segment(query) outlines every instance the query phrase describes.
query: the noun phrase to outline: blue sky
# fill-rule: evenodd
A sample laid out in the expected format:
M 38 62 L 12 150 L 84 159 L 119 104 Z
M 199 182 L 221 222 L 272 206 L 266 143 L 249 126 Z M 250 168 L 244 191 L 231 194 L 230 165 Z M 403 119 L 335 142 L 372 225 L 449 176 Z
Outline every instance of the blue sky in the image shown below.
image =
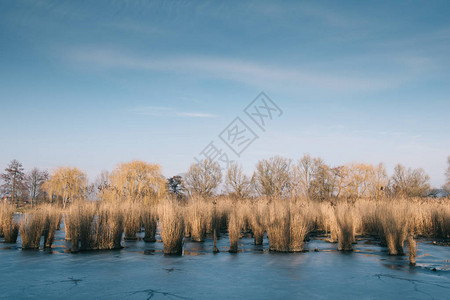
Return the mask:
M 305 153 L 321 157 L 332 166 L 356 161 L 372 163 L 384 162 L 390 173 L 397 162 L 410 167 L 423 167 L 431 177 L 433 186 L 443 185 L 447 157 L 450 153 L 450 17 L 450 1 L 375 1 L 371 3 L 364 1 L 289 1 L 282 3 L 263 1 L 210 2 L 178 1 L 29 1 L 17 0 L 0 2 L 0 118 L 0 168 L 4 168 L 11 159 L 17 158 L 28 170 L 35 166 L 50 169 L 62 165 L 78 166 L 94 178 L 102 170 L 111 170 L 119 162 L 137 159 L 160 163 L 166 177 L 186 171 L 195 156 L 237 116 L 244 118 L 243 109 L 263 90 L 285 113 L 268 124 L 266 132 L 257 131 L 259 138 L 237 159 L 250 174 L 257 160 L 278 154 L 297 159 Z

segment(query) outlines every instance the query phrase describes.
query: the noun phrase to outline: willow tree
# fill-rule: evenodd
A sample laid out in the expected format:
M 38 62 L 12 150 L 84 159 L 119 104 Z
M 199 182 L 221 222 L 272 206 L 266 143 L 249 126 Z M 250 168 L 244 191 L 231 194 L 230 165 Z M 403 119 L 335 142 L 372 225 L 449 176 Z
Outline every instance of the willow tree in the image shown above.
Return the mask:
M 104 194 L 104 198 L 107 194 L 109 199 L 122 201 L 126 200 L 135 201 L 142 201 L 149 202 L 153 201 L 165 193 L 166 182 L 165 178 L 161 175 L 161 167 L 157 164 L 148 163 L 136 160 L 126 163 L 122 163 L 113 171 L 109 177 L 109 181 L 108 185 L 110 193 Z
M 62 202 L 64 209 L 68 203 L 85 197 L 87 184 L 87 178 L 86 174 L 77 168 L 65 167 L 60 167 L 53 171 L 48 180 L 45 181 L 42 188 L 46 191 L 50 198 L 51 203 L 53 201 L 53 197 L 60 198 Z

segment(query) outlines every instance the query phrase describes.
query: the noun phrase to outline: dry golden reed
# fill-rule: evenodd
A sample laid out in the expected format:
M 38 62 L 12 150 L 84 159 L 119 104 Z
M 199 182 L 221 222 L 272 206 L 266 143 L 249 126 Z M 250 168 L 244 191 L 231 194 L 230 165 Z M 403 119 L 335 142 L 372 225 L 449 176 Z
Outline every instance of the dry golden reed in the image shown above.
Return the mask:
M 43 214 L 36 211 L 32 213 L 25 213 L 20 223 L 20 234 L 22 241 L 22 249 L 39 249 L 41 237 L 44 229 L 45 223 L 45 216 L 41 215 Z
M 124 240 L 137 240 L 136 233 L 141 230 L 141 214 L 140 210 L 142 209 L 140 203 L 136 201 L 126 201 L 122 206 L 121 210 L 124 215 Z
M 343 251 L 350 251 L 354 249 L 352 245 L 355 240 L 355 218 L 352 206 L 345 204 L 338 204 L 335 208 L 335 212 L 337 228 L 338 250 Z
M 228 228 L 229 241 L 230 245 L 229 252 L 232 253 L 237 253 L 238 251 L 238 244 L 241 234 L 243 225 L 243 221 L 242 214 L 239 212 L 237 207 L 233 207 L 229 213 Z
M 269 240 L 269 250 L 277 252 L 298 252 L 303 251 L 304 245 L 304 241 L 312 227 L 312 221 L 309 215 L 309 206 L 302 206 L 298 203 L 281 200 L 274 200 L 268 206 L 268 213 L 266 226 Z
M 263 200 L 257 200 L 247 205 L 248 209 L 247 211 L 249 223 L 254 239 L 254 245 L 262 245 L 263 243 L 264 234 L 266 230 L 265 220 L 266 216 L 267 202 Z
M 19 224 L 14 218 L 15 209 L 14 206 L 7 203 L 0 203 L 0 233 L 4 238 L 4 243 L 16 243 L 18 235 L 19 228 Z
M 55 234 L 61 222 L 61 211 L 58 207 L 47 204 L 39 207 L 39 215 L 43 217 L 44 227 L 43 233 L 44 239 L 44 248 L 51 248 L 55 238 Z
M 183 247 L 184 227 L 184 220 L 180 205 L 173 201 L 167 199 L 159 205 L 158 212 L 159 217 L 161 224 L 161 238 L 163 243 L 164 249 L 164 254 L 169 255 L 181 255 Z
M 156 206 L 148 205 L 144 205 L 141 209 L 141 223 L 143 224 L 144 230 L 144 241 L 147 242 L 156 242 L 157 221 L 157 215 Z

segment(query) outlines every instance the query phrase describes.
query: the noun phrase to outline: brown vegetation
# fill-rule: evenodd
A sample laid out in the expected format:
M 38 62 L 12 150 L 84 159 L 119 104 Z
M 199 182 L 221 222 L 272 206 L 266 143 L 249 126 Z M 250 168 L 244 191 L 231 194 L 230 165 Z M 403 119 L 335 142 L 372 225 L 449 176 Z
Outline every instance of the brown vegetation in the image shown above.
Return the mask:
M 254 240 L 255 245 L 262 245 L 263 243 L 264 234 L 266 230 L 266 224 L 265 224 L 267 204 L 266 201 L 260 200 L 255 201 L 249 205 L 248 214 L 249 223 L 251 230 L 253 234 Z
M 208 227 L 212 226 L 211 225 L 212 219 L 212 204 L 206 201 L 200 197 L 192 197 L 189 201 L 187 205 L 183 210 L 184 211 L 186 227 L 190 234 L 191 240 L 197 242 L 202 242 L 205 240 Z
M 41 236 L 44 229 L 45 223 L 45 216 L 41 212 L 37 212 L 32 213 L 28 213 L 24 215 L 20 223 L 20 234 L 22 241 L 22 249 L 39 249 Z
M 14 206 L 6 203 L 0 203 L 0 233 L 4 238 L 5 243 L 15 243 L 17 240 L 19 228 L 19 225 L 17 221 L 15 221 L 14 216 L 15 211 Z
M 404 251 L 403 247 L 409 233 L 411 224 L 411 217 L 406 203 L 399 203 L 391 204 L 383 203 L 378 206 L 376 212 L 381 231 L 379 233 L 381 239 L 387 246 L 391 255 L 403 255 Z
M 228 230 L 230 246 L 229 251 L 231 253 L 237 253 L 238 251 L 238 244 L 241 234 L 244 221 L 243 218 L 242 214 L 241 214 L 236 206 L 234 206 L 231 210 L 229 214 L 228 225 Z
M 161 237 L 164 247 L 164 254 L 169 255 L 181 255 L 182 251 L 184 232 L 184 220 L 182 212 L 180 206 L 175 202 L 167 199 L 167 200 L 160 204 L 158 213 L 161 225 Z
M 141 207 L 141 223 L 143 224 L 144 230 L 144 241 L 147 242 L 155 242 L 156 240 L 157 222 L 157 218 L 156 207 L 147 205 L 145 205 Z
M 111 174 L 104 172 L 94 185 L 88 185 L 85 174 L 76 168 L 60 168 L 55 170 L 41 187 L 49 196 L 51 204 L 38 206 L 24 215 L 20 222 L 20 232 L 23 248 L 39 249 L 41 236 L 44 235 L 44 248 L 51 248 L 62 214 L 56 205 L 67 206 L 63 213 L 67 239 L 72 241 L 71 251 L 87 250 L 120 249 L 122 239 L 137 239 L 137 233 L 144 229 L 146 242 L 155 242 L 158 223 L 165 254 L 182 254 L 183 237 L 190 237 L 191 241 L 202 242 L 211 237 L 214 241 L 214 252 L 218 252 L 217 239 L 227 233 L 230 244 L 229 252 L 238 252 L 239 239 L 244 235 L 252 233 L 255 245 L 261 245 L 267 231 L 270 251 L 283 252 L 303 252 L 309 234 L 324 235 L 342 251 L 352 251 L 357 236 L 368 235 L 379 238 L 381 243 L 387 247 L 391 255 L 402 255 L 407 244 L 411 264 L 415 264 L 416 252 L 415 236 L 430 237 L 444 239 L 450 238 L 450 210 L 449 199 L 421 198 L 429 188 L 428 177 L 421 169 L 408 169 L 400 165 L 396 167 L 393 176 L 389 178 L 382 164 L 375 166 L 367 164 L 355 163 L 334 167 L 327 166 L 322 159 L 306 155 L 296 163 L 280 156 L 259 161 L 253 176 L 247 177 L 240 166 L 233 163 L 226 173 L 225 186 L 229 194 L 216 196 L 216 191 L 223 177 L 218 163 L 207 160 L 191 166 L 185 178 L 175 176 L 167 181 L 162 177 L 160 165 L 136 161 L 120 164 Z M 19 225 L 14 218 L 14 206 L 3 203 L 0 207 L 0 232 L 6 242 L 16 242 Z M 13 190 L 19 186 L 22 175 L 20 165 L 16 164 L 17 168 L 6 174 L 8 189 Z M 98 201 L 87 201 L 94 193 Z M 19 171 L 19 176 L 12 176 Z
M 44 248 L 51 248 L 54 240 L 56 231 L 59 226 L 61 222 L 61 213 L 60 209 L 54 206 L 49 205 L 45 205 L 40 208 L 39 214 L 44 218 L 44 228 L 43 232 L 44 238 Z
M 116 204 L 101 204 L 98 209 L 98 216 L 94 225 L 95 230 L 96 234 L 96 243 L 95 248 L 99 250 L 107 250 L 118 249 L 122 248 L 121 243 L 122 238 L 122 234 L 124 230 L 123 221 L 123 217 L 120 206 Z
M 140 213 L 141 208 L 137 202 L 128 201 L 124 203 L 123 202 L 121 210 L 124 215 L 124 240 L 136 240 L 136 233 L 141 230 L 141 211 Z
M 349 205 L 343 204 L 339 204 L 335 209 L 337 228 L 338 250 L 343 251 L 349 251 L 353 250 L 352 244 L 355 240 L 355 217 L 353 212 L 353 208 Z
M 267 223 L 266 226 L 269 239 L 269 248 L 271 251 L 282 252 L 298 252 L 303 250 L 304 241 L 311 228 L 312 224 L 310 216 L 308 216 L 309 210 L 307 206 L 300 205 L 294 202 L 282 201 L 278 200 L 269 204 L 268 209 Z

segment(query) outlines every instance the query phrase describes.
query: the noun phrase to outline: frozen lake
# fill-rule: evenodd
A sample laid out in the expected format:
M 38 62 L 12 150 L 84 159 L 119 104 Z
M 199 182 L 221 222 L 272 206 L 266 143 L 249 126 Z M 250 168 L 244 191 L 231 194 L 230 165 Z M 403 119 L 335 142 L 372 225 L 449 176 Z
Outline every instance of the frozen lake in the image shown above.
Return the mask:
M 68 251 L 69 243 L 64 242 L 64 231 L 58 231 L 53 251 L 21 251 L 20 238 L 17 244 L 0 244 L 1 297 L 11 299 L 38 298 L 64 299 L 69 298 L 84 299 L 99 298 L 118 299 L 122 298 L 141 299 L 222 299 L 238 298 L 265 299 L 335 298 L 340 299 L 383 298 L 448 299 L 450 292 L 450 247 L 432 245 L 431 241 L 419 240 L 417 263 L 416 267 L 410 267 L 407 256 L 399 257 L 389 256 L 387 250 L 368 238 L 359 240 L 353 253 L 341 253 L 336 250 L 337 246 L 316 238 L 307 243 L 308 252 L 287 254 L 269 253 L 267 238 L 262 246 L 254 246 L 251 238 L 243 238 L 240 242 L 241 253 L 228 254 L 228 239 L 224 237 L 218 241 L 220 253 L 212 254 L 212 242 L 209 238 L 205 243 L 192 243 L 187 238 L 183 257 L 167 257 L 162 254 L 162 242 L 146 243 L 140 240 L 124 242 L 124 249 L 115 251 L 89 252 L 72 254 Z

